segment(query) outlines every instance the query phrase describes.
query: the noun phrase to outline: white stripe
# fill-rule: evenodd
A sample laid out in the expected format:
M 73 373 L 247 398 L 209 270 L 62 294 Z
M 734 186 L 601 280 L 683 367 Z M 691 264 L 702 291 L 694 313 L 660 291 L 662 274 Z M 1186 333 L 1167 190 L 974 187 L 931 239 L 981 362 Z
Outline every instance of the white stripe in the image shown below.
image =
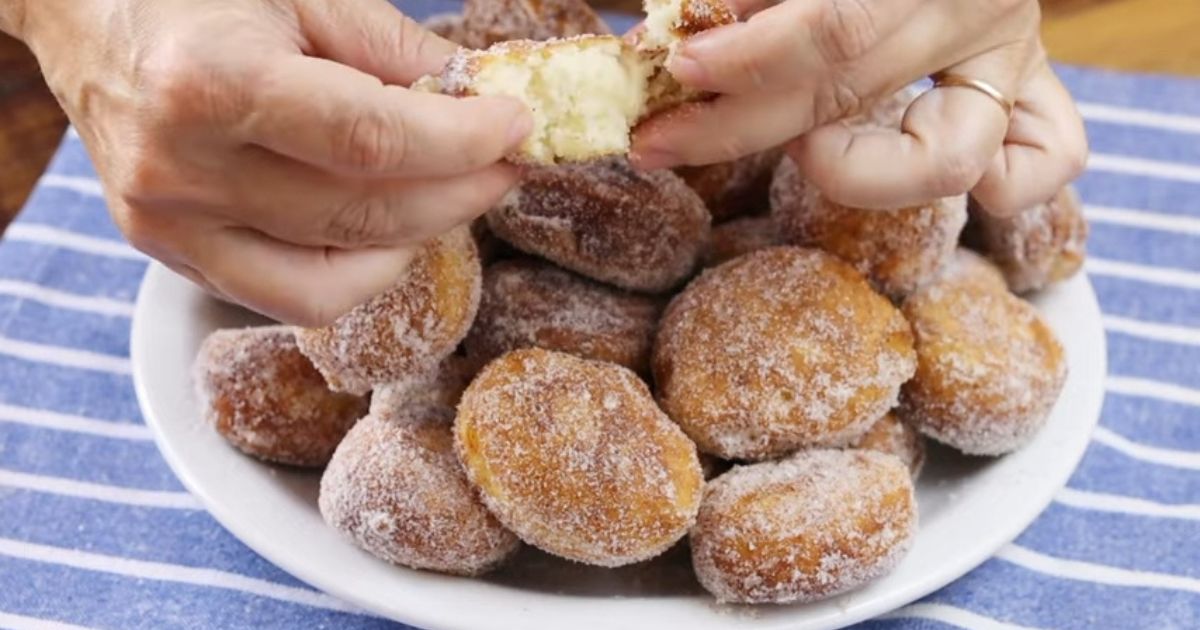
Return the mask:
M 1179 269 L 1148 266 L 1093 257 L 1087 257 L 1085 264 L 1085 268 L 1089 274 L 1095 275 L 1130 279 L 1150 283 L 1188 289 L 1200 289 L 1200 273 Z
M 1200 166 L 1125 156 L 1099 153 L 1092 153 L 1089 157 L 1087 168 L 1092 171 L 1098 171 L 1188 182 L 1200 183 Z
M 76 128 L 71 124 L 67 129 L 65 134 L 67 138 L 75 140 L 79 140 L 81 139 Z
M 1088 102 L 1078 102 L 1077 106 L 1082 117 L 1087 120 L 1153 128 L 1186 133 L 1200 134 L 1200 117 L 1176 114 L 1163 113 L 1147 110 L 1128 108 Z
M 1184 233 L 1194 235 L 1200 235 L 1200 218 L 1168 214 L 1143 210 L 1112 207 L 1086 205 L 1084 209 L 1085 216 L 1090 221 L 1096 223 L 1104 223 L 1139 228 L 1165 231 L 1175 233 Z
M 968 610 L 940 603 L 916 603 L 880 616 L 879 619 L 909 619 L 914 618 L 931 620 L 971 630 L 1035 630 L 1031 627 L 1001 622 Z
M 1087 562 L 1063 559 L 1042 554 L 1011 543 L 997 552 L 997 558 L 1036 572 L 1056 577 L 1095 583 L 1119 586 L 1167 589 L 1200 593 L 1200 580 L 1188 577 L 1113 567 Z
M 9 628 L 12 630 L 88 630 L 87 627 L 70 624 L 51 620 L 29 617 L 0 611 L 0 627 Z
M 1200 329 L 1189 327 L 1143 321 L 1107 315 L 1102 318 L 1105 330 L 1152 340 L 1185 345 L 1200 345 Z
M 82 350 L 59 347 L 14 340 L 0 337 L 0 353 L 29 361 L 75 368 L 125 375 L 131 374 L 131 364 L 128 358 Z
M 36 284 L 0 278 L 0 293 L 26 300 L 35 301 L 49 306 L 114 317 L 131 317 L 135 306 L 128 302 L 102 297 L 84 296 L 48 288 Z
M 48 188 L 69 190 L 83 195 L 103 198 L 103 192 L 100 182 L 93 177 L 64 175 L 53 173 L 45 173 L 39 181 L 37 185 Z
M 1113 375 L 1109 375 L 1106 381 L 1106 389 L 1110 392 L 1130 396 L 1155 399 L 1187 405 L 1200 406 L 1200 391 L 1179 385 L 1146 379 Z
M 110 239 L 95 237 L 72 232 L 51 226 L 18 222 L 9 226 L 4 235 L 4 239 L 23 241 L 59 247 L 89 254 L 141 261 L 146 260 L 146 256 L 124 243 Z
M 363 614 L 359 610 L 340 600 L 323 593 L 220 570 L 138 560 L 33 543 L 4 538 L 0 538 L 0 554 L 23 559 L 136 578 L 232 590 L 301 605 L 343 612 Z
M 36 409 L 0 404 L 0 421 L 5 421 L 43 428 L 96 435 L 111 438 L 144 441 L 153 441 L 153 436 L 148 427 L 142 424 L 114 421 L 106 421 Z
M 5 486 L 38 492 L 132 506 L 187 510 L 198 510 L 203 509 L 199 502 L 190 493 L 173 491 L 154 491 L 98 484 L 56 477 L 37 475 L 8 470 L 0 469 L 0 486 Z
M 1056 502 L 1076 508 L 1159 518 L 1170 518 L 1192 520 L 1200 520 L 1200 504 L 1165 504 L 1132 497 L 1083 491 L 1064 486 L 1055 498 Z
M 1200 452 L 1177 450 L 1146 445 L 1132 441 L 1102 426 L 1096 426 L 1093 435 L 1093 440 L 1133 458 L 1155 464 L 1193 470 L 1200 470 Z

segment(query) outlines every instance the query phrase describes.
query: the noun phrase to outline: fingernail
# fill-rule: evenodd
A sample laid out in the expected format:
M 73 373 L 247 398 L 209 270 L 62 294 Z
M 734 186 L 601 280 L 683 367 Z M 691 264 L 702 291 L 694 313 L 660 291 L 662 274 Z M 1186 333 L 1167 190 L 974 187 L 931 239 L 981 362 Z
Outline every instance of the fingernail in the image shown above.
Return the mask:
M 630 154 L 632 164 L 637 168 L 641 170 L 653 170 L 667 168 L 677 165 L 679 161 L 677 156 L 669 151 L 654 149 L 645 149 L 643 150 L 636 150 Z
M 521 110 L 511 123 L 508 132 L 508 142 L 510 146 L 518 146 L 529 136 L 533 129 L 534 121 L 531 113 L 523 105 Z

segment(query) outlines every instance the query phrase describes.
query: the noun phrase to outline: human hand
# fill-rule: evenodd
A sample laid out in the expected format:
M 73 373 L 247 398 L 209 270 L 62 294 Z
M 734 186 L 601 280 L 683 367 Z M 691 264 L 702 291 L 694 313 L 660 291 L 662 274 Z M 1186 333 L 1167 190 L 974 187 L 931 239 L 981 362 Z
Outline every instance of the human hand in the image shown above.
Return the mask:
M 720 162 L 789 142 L 788 150 L 809 181 L 838 203 L 865 208 L 902 206 L 970 191 L 982 207 L 999 214 L 1012 213 L 1050 198 L 1085 166 L 1087 146 L 1082 123 L 1070 97 L 1048 65 L 1038 35 L 1040 11 L 1036 0 L 789 0 L 766 9 L 764 0 L 734 0 L 734 10 L 750 19 L 700 34 L 682 44 L 669 69 L 683 84 L 720 94 L 714 101 L 688 105 L 641 125 L 634 140 L 634 162 L 646 169 Z M 984 81 L 1016 104 L 1011 118 L 993 98 L 973 89 L 946 87 L 925 92 L 908 108 L 901 131 L 853 129 L 837 122 L 906 86 L 939 70 Z
M 515 170 L 497 161 L 521 143 L 531 126 L 530 114 L 519 102 L 497 98 L 457 99 L 404 89 L 421 75 L 439 70 L 456 46 L 422 29 L 383 0 L 328 2 L 321 0 L 116 0 L 105 2 L 26 0 L 19 31 L 40 60 L 49 83 L 78 130 L 98 169 L 114 219 L 132 244 L 215 293 L 288 323 L 322 325 L 392 285 L 419 243 L 485 212 L 516 182 Z

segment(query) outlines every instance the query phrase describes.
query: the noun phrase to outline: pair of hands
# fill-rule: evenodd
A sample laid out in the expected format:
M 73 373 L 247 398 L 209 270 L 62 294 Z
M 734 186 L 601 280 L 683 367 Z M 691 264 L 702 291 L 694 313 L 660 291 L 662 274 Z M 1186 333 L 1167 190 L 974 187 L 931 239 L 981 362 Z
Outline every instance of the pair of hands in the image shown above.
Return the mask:
M 530 131 L 530 114 L 517 102 L 499 98 L 457 99 L 405 90 L 415 78 L 439 70 L 456 48 L 402 15 L 384 0 L 211 0 L 122 0 L 118 1 L 20 0 L 0 9 L 0 25 L 27 40 L 95 162 L 115 219 L 131 243 L 210 291 L 283 321 L 311 326 L 326 323 L 394 283 L 421 242 L 484 213 L 517 181 L 518 173 L 500 160 Z M 635 137 L 634 161 L 646 169 L 721 161 L 792 140 L 789 151 L 814 183 L 840 202 L 866 207 L 893 206 L 972 190 L 984 206 L 1005 213 L 1048 198 L 1081 168 L 1086 149 L 1081 124 L 1068 96 L 1049 70 L 1038 42 L 1037 0 L 791 0 L 769 8 L 761 0 L 737 0 L 735 9 L 749 20 L 704 34 L 683 46 L 672 70 L 685 82 L 723 95 L 713 102 L 687 106 L 643 125 Z M 925 93 L 908 111 L 902 133 L 855 134 L 833 121 L 921 77 L 943 68 L 991 82 L 1019 103 L 1011 121 L 984 95 L 963 88 Z M 724 133 L 706 134 L 716 124 Z

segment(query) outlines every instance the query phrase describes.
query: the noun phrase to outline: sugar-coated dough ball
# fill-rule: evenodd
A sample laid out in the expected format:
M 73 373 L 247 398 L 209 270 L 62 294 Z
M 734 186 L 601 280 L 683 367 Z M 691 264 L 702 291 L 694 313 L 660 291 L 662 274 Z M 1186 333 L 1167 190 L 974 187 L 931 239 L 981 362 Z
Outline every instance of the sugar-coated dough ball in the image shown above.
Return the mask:
M 769 206 L 768 192 L 774 172 L 783 155 L 782 149 L 771 149 L 734 160 L 710 165 L 678 168 L 676 172 L 697 192 L 707 205 L 715 222 L 740 216 L 765 213 Z
M 703 479 L 694 444 L 657 408 L 646 385 L 626 368 L 539 349 L 513 351 L 488 365 L 465 391 L 454 426 L 457 451 L 467 474 L 480 490 L 485 503 L 500 520 L 526 542 L 548 552 L 580 562 L 604 566 L 620 566 L 657 556 L 679 540 L 693 523 L 702 493 Z
M 973 247 L 984 253 L 1002 269 L 1011 290 L 1017 293 L 1024 293 L 1041 289 L 1055 282 L 1067 279 L 1079 271 L 1084 262 L 1088 227 L 1078 195 L 1068 185 L 1047 202 L 1006 217 L 994 216 L 972 203 L 969 223 L 965 240 Z
M 538 260 L 526 258 L 502 261 L 487 268 L 484 274 L 484 285 L 479 314 L 464 343 L 469 356 L 481 365 L 512 350 L 529 347 L 539 347 L 618 364 L 643 373 L 648 371 L 649 358 L 660 309 L 659 300 L 604 285 Z
M 371 394 L 370 412 L 376 415 L 388 415 L 393 413 L 387 409 L 398 408 L 414 404 L 434 404 L 452 408 L 456 407 L 463 392 L 478 371 L 479 363 L 456 353 L 445 358 L 432 370 L 414 375 L 403 380 L 376 387 Z
M 451 427 L 453 410 L 444 406 L 418 403 L 401 408 L 391 408 L 387 414 L 373 412 L 356 425 L 338 448 L 320 482 L 319 508 L 326 522 L 372 555 L 402 566 L 463 575 L 481 575 L 502 563 L 519 547 L 519 541 L 486 510 L 463 473 L 454 454 Z
M 258 328 L 219 330 L 211 334 L 201 346 L 194 367 L 194 382 L 205 419 L 229 442 L 245 453 L 270 462 L 306 467 L 325 466 L 339 442 L 354 423 L 366 413 L 367 401 L 362 397 L 332 392 L 308 359 L 298 350 L 293 329 L 284 325 Z
M 464 26 L 470 37 L 468 45 L 475 48 L 486 48 L 497 43 L 512 40 L 545 40 L 587 34 L 610 34 L 611 30 L 585 0 L 466 0 L 463 9 Z
M 465 336 L 476 314 L 479 299 L 482 273 L 476 247 L 468 228 L 461 227 L 425 244 L 412 260 L 403 277 L 389 290 L 354 309 L 325 328 L 299 330 L 297 334 L 300 349 L 314 364 L 335 391 L 365 393 L 374 387 L 407 379 L 434 369 L 438 362 L 450 354 Z
M 917 510 L 909 471 L 897 458 L 872 451 L 813 450 L 782 460 L 737 467 L 708 483 L 699 516 L 690 536 L 694 569 L 702 585 L 722 603 L 778 603 L 811 602 L 853 590 L 891 571 L 909 550 L 917 527 Z
M 999 455 L 1015 450 L 1029 441 L 1043 425 L 1058 398 L 1065 381 L 1067 366 L 1062 345 L 1031 304 L 996 287 L 958 282 L 938 282 L 923 289 L 904 302 L 903 311 L 911 323 L 916 337 L 917 369 L 914 378 L 904 386 L 899 416 L 925 434 L 969 455 Z
M 734 219 L 713 227 L 708 243 L 703 255 L 703 262 L 706 267 L 720 264 L 746 254 L 769 247 L 783 244 L 776 224 L 772 217 L 764 216 L 753 216 Z
M 963 248 L 959 248 L 953 257 L 940 272 L 933 282 L 944 285 L 949 283 L 964 284 L 982 289 L 1002 292 L 1007 290 L 1007 283 L 1003 273 L 996 265 L 980 255 L 970 250 Z
M 925 439 L 915 428 L 900 420 L 895 413 L 889 412 L 870 427 L 866 432 L 849 445 L 850 448 L 875 451 L 895 456 L 905 464 L 914 479 L 919 475 L 926 458 Z
M 521 250 L 546 258 L 565 268 L 600 281 L 635 291 L 662 292 L 674 287 L 691 275 L 710 232 L 710 217 L 702 201 L 679 177 L 668 171 L 643 172 L 634 169 L 624 160 L 610 160 L 602 162 L 533 170 L 487 217 L 493 233 Z
M 817 247 L 842 258 L 868 277 L 874 286 L 890 297 L 899 300 L 932 279 L 953 255 L 967 218 L 965 196 L 939 199 L 922 205 L 890 210 L 852 208 L 835 203 L 814 187 L 803 183 L 794 162 L 785 159 L 779 167 L 772 190 L 772 213 L 785 240 L 792 244 Z
M 660 324 L 652 365 L 662 407 L 704 451 L 728 459 L 767 459 L 806 447 L 844 444 L 858 436 L 895 404 L 900 385 L 912 375 L 915 365 L 912 332 L 898 310 L 884 297 L 874 292 L 858 272 L 825 252 L 794 247 L 777 247 L 757 251 L 705 272 L 671 302 Z

